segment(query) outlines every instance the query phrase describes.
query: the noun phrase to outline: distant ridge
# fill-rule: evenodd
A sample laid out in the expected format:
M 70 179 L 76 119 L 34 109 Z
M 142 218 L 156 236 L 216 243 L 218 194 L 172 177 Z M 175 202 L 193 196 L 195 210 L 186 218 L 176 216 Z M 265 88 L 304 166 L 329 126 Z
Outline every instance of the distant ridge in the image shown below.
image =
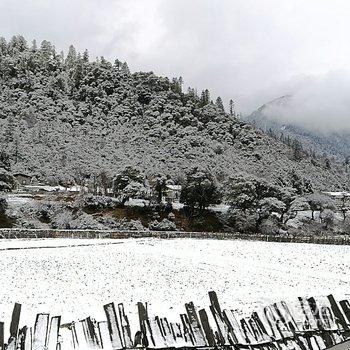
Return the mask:
M 244 120 L 266 132 L 270 130 L 279 135 L 299 140 L 305 149 L 313 151 L 320 155 L 324 155 L 333 156 L 343 161 L 350 156 L 350 131 L 326 132 L 320 132 L 303 127 L 292 121 L 280 121 L 277 116 L 270 114 L 270 108 L 274 106 L 287 106 L 293 95 L 286 95 L 275 99 L 263 105 L 247 117 Z

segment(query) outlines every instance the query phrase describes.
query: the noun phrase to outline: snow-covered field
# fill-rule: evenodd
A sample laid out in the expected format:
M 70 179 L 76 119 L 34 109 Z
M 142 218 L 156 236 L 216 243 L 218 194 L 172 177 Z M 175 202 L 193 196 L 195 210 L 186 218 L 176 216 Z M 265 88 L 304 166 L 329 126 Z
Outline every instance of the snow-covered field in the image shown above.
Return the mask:
M 34 317 L 36 312 L 48 312 L 63 315 L 63 322 L 92 315 L 99 319 L 104 319 L 102 305 L 111 301 L 124 303 L 127 312 L 131 314 L 131 327 L 136 324 L 136 305 L 138 301 L 149 302 L 150 311 L 177 320 L 179 313 L 184 311 L 184 302 L 193 301 L 196 306 L 205 307 L 209 304 L 207 294 L 211 289 L 216 291 L 223 306 L 241 310 L 245 313 L 282 299 L 293 300 L 298 296 L 323 295 L 331 293 L 338 297 L 343 297 L 350 292 L 350 246 L 340 246 L 239 241 L 226 241 L 183 239 L 165 240 L 153 239 L 103 240 L 52 239 L 50 240 L 0 240 L 0 263 L 1 267 L 0 282 L 0 320 L 9 321 L 14 301 L 23 303 L 23 316 L 22 323 L 34 323 Z

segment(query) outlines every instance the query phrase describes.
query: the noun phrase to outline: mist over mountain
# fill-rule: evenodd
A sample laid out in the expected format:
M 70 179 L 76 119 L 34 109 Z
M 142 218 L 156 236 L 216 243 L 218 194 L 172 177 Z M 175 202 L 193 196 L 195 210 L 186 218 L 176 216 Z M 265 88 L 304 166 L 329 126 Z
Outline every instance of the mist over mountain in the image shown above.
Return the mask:
M 337 105 L 334 106 L 334 117 L 330 114 L 326 115 L 325 109 L 318 117 L 308 113 L 316 113 L 316 108 L 313 107 L 316 102 L 311 98 L 308 105 L 306 101 L 302 102 L 300 96 L 286 95 L 265 104 L 244 119 L 265 132 L 271 131 L 277 135 L 300 141 L 304 148 L 312 152 L 322 155 L 334 156 L 341 160 L 343 160 L 350 156 L 350 121 L 344 111 L 343 115 Z M 307 104 L 309 108 L 304 108 Z M 337 115 L 337 110 L 341 115 Z
M 311 182 L 315 189 L 343 189 L 347 187 L 347 175 L 342 165 L 326 163 L 323 158 L 312 158 L 300 151 L 297 157 L 293 148 L 239 120 L 231 113 L 226 113 L 220 98 L 213 102 L 207 89 L 198 94 L 195 89 L 182 90 L 182 78 L 169 79 L 157 76 L 151 72 L 130 72 L 127 64 L 116 60 L 112 63 L 102 57 L 91 62 L 88 51 L 79 54 L 72 45 L 66 56 L 56 51 L 54 46 L 48 41 L 28 44 L 22 36 L 15 36 L 8 42 L 0 38 L 0 148 L 10 155 L 12 171 L 29 173 L 37 177 L 40 181 L 55 184 L 80 183 L 84 177 L 96 177 L 102 174 L 112 178 L 126 166 L 139 167 L 147 176 L 158 173 L 169 175 L 178 183 L 193 165 L 208 168 L 221 184 L 229 176 L 241 172 L 253 174 L 284 186 L 292 186 L 296 178 Z
M 339 70 L 316 76 L 297 77 L 288 82 L 284 87 L 277 87 L 285 92 L 282 94 L 290 96 L 283 99 L 283 103 L 267 103 L 264 112 L 275 119 L 285 123 L 291 123 L 312 131 L 328 133 L 342 131 L 346 130 L 350 132 L 350 74 L 343 70 Z

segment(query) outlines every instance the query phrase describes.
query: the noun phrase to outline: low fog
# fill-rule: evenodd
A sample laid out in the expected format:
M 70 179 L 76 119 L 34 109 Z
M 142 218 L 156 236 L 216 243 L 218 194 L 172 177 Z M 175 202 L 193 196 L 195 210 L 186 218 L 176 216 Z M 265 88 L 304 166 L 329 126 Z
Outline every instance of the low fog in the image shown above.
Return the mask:
M 350 74 L 343 71 L 338 71 L 329 73 L 323 76 L 316 76 L 301 78 L 294 82 L 290 82 L 290 86 L 283 90 L 287 95 L 283 98 L 278 100 L 274 103 L 268 103 L 264 110 L 264 114 L 274 119 L 287 123 L 292 123 L 304 127 L 311 130 L 323 132 L 343 131 L 350 131 Z
M 227 104 L 230 98 L 235 100 L 238 112 L 248 114 L 268 101 L 285 94 L 294 94 L 290 109 L 282 109 L 280 118 L 286 119 L 290 118 L 306 125 L 325 129 L 332 128 L 350 128 L 348 117 L 350 94 L 349 84 L 350 62 L 349 32 L 350 28 L 350 3 L 346 0 L 295 0 L 291 1 L 271 0 L 132 0 L 77 0 L 73 1 L 63 0 L 1 0 L 0 5 L 0 35 L 10 38 L 13 34 L 23 34 L 30 42 L 34 37 L 39 41 L 46 39 L 52 41 L 58 50 L 66 50 L 71 43 L 79 50 L 89 49 L 91 58 L 103 56 L 110 60 L 118 59 L 128 62 L 132 70 L 153 71 L 158 74 L 169 76 L 182 76 L 186 86 L 196 87 L 199 91 L 206 88 L 211 90 L 213 99 L 220 95 Z

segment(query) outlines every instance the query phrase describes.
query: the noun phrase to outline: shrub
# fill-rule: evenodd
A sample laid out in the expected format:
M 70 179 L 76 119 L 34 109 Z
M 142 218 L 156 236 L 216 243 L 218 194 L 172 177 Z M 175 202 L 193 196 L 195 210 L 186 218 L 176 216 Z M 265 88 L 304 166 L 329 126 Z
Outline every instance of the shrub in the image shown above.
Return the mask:
M 165 218 L 160 222 L 159 222 L 156 220 L 151 222 L 149 225 L 150 230 L 161 231 L 174 231 L 177 229 L 175 223 Z

